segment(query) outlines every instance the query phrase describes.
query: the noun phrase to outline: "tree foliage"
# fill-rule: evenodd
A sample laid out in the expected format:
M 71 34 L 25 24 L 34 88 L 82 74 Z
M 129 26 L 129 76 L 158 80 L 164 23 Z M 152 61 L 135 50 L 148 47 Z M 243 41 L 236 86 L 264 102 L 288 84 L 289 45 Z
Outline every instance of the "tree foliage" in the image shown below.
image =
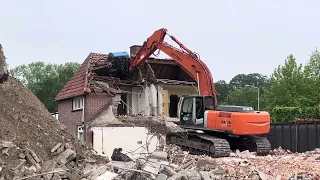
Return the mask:
M 258 93 L 257 88 L 260 88 L 259 89 L 259 103 L 260 109 L 262 109 L 266 107 L 265 99 L 264 97 L 264 93 L 265 89 L 269 86 L 269 80 L 267 76 L 257 73 L 252 73 L 250 74 L 239 74 L 232 78 L 230 82 L 229 83 L 229 89 L 228 94 L 226 99 L 226 103 L 230 105 L 246 106 L 250 106 L 255 108 L 257 111 L 258 103 Z M 252 86 L 256 87 L 256 88 L 252 88 Z
M 215 83 L 215 88 L 218 93 L 218 103 L 221 104 L 225 104 L 227 102 L 227 98 L 229 94 L 232 89 L 232 86 L 224 81 L 225 80 L 221 80 Z
M 236 89 L 240 89 L 246 87 L 244 86 L 249 85 L 257 87 L 260 89 L 266 89 L 264 88 L 268 87 L 269 81 L 267 77 L 267 76 L 257 73 L 252 73 L 250 74 L 239 74 L 235 76 L 235 77 L 231 79 L 230 84 L 230 85 Z
M 50 112 L 54 112 L 57 111 L 57 104 L 54 100 L 55 97 L 80 66 L 80 64 L 78 63 L 71 62 L 63 64 L 46 64 L 43 62 L 34 62 L 27 65 L 21 65 L 14 68 L 10 70 L 11 75 L 16 78 L 21 82 L 29 89 L 30 89 L 35 96 L 45 105 Z
M 301 64 L 298 65 L 293 55 L 289 55 L 285 61 L 284 65 L 280 66 L 273 71 L 270 82 L 270 86 L 267 91 L 266 96 L 267 94 L 268 105 L 270 109 L 271 109 L 277 106 L 294 107 L 311 107 L 316 106 L 319 102 L 319 73 L 317 68 L 320 63 L 319 53 L 316 50 L 311 56 L 309 62 L 304 66 Z
M 260 110 L 267 110 L 271 115 L 273 120 L 278 121 L 291 121 L 297 118 L 320 118 L 319 110 L 320 98 L 320 52 L 316 50 L 311 53 L 309 61 L 304 66 L 297 63 L 295 57 L 291 54 L 285 59 L 283 64 L 275 68 L 270 78 L 264 75 L 258 73 L 244 74 L 238 74 L 228 83 L 221 81 L 216 83 L 216 87 L 221 99 L 219 102 L 224 104 L 244 106 L 250 106 L 257 109 L 257 89 L 255 88 L 246 87 L 247 84 L 259 88 L 260 93 Z
M 246 87 L 241 89 L 236 89 L 230 92 L 227 99 L 227 104 L 231 105 L 244 106 L 248 106 L 252 107 L 256 110 L 258 110 L 258 92 L 256 88 Z M 259 102 L 260 110 L 262 110 L 266 108 L 266 102 L 264 97 L 263 94 L 259 93 Z

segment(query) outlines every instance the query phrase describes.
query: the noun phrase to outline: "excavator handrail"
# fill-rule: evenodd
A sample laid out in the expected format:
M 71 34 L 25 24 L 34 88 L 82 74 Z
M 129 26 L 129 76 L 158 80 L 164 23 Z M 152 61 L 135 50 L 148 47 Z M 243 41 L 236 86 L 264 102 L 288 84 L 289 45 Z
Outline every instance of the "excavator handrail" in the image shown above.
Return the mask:
M 163 28 L 158 30 L 144 42 L 142 47 L 138 50 L 135 56 L 131 57 L 130 70 L 131 71 L 149 58 L 157 49 L 165 53 L 180 65 L 187 72 L 197 81 L 200 94 L 203 96 L 214 96 L 215 102 L 215 106 L 218 107 L 217 98 L 217 93 L 215 89 L 213 80 L 212 75 L 210 71 L 204 62 L 200 60 L 196 53 L 195 53 L 190 50 L 173 36 L 168 34 L 166 29 Z M 181 48 L 181 50 L 163 41 L 166 35 L 169 35 L 171 39 L 177 43 Z

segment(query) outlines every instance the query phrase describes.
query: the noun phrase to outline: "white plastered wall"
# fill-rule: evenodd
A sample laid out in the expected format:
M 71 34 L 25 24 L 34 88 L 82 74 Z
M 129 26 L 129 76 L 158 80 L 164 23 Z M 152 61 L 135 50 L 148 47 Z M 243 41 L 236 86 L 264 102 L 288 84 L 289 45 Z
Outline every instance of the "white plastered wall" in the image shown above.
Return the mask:
M 140 153 L 145 153 L 149 152 L 153 152 L 159 144 L 158 137 L 148 134 L 148 130 L 143 127 L 94 127 L 90 129 L 93 131 L 93 147 L 96 152 L 100 155 L 105 156 L 111 158 L 114 148 L 122 148 L 122 153 L 125 153 L 135 151 L 133 155 L 129 153 L 127 155 L 132 158 L 136 158 L 140 156 L 139 152 Z M 145 145 L 147 141 L 149 144 L 147 150 Z
M 169 107 L 170 101 L 170 95 L 176 95 L 180 97 L 184 94 L 196 94 L 198 93 L 195 87 L 191 86 L 165 85 L 154 85 L 152 84 L 148 86 L 146 85 L 142 87 L 133 87 L 132 92 L 128 101 L 132 110 L 129 114 L 140 114 L 148 116 L 153 115 L 157 116 L 158 115 L 163 115 L 168 116 Z

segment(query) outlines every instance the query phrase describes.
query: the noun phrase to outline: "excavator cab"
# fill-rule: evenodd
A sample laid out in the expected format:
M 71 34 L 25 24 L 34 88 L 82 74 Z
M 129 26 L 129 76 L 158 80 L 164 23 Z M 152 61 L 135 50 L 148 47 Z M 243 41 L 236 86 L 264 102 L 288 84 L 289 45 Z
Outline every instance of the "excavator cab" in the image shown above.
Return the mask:
M 180 120 L 180 124 L 182 125 L 193 126 L 197 126 L 204 127 L 206 122 L 204 121 L 206 120 L 205 113 L 206 110 L 213 110 L 215 109 L 215 105 L 214 96 L 210 96 L 190 95 L 185 95 L 180 98 L 180 100 L 178 106 L 178 116 Z

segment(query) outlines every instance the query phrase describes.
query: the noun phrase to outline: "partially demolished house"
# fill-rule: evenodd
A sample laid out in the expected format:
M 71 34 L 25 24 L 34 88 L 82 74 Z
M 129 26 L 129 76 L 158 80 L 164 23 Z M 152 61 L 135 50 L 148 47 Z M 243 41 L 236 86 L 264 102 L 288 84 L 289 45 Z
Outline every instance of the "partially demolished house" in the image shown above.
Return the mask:
M 90 127 L 96 122 L 102 119 L 108 119 L 112 122 L 113 115 L 133 115 L 154 116 L 176 117 L 179 98 L 184 94 L 197 94 L 196 82 L 182 69 L 178 65 L 175 61 L 168 59 L 163 59 L 151 58 L 132 73 L 128 73 L 130 57 L 126 52 L 115 53 L 104 54 L 96 53 L 90 53 L 75 74 L 59 93 L 56 97 L 58 104 L 59 121 L 65 124 L 72 133 L 77 135 L 79 139 L 83 140 L 92 146 L 93 136 Z M 129 54 L 134 55 L 141 46 L 131 46 Z M 107 113 L 112 110 L 113 114 Z

